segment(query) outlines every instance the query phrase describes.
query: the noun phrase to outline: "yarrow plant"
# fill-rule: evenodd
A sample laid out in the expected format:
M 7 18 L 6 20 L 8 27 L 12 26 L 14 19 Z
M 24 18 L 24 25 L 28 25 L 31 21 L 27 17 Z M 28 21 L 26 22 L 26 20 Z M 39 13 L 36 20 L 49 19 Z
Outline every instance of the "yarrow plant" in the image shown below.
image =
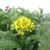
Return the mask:
M 43 9 L 39 8 L 40 11 L 35 11 L 31 12 L 28 10 L 23 9 L 25 8 L 20 8 L 20 7 L 16 9 L 17 8 L 12 7 L 14 8 L 12 8 L 8 6 L 7 5 L 5 10 L 0 9 L 0 50 L 50 50 L 50 13 L 45 14 L 43 13 Z M 18 11 L 19 10 L 21 11 Z
M 17 31 L 19 35 L 24 35 L 25 34 L 24 31 L 31 31 L 35 29 L 35 25 L 34 21 L 33 23 L 31 19 L 24 16 L 20 16 L 22 17 L 18 18 L 14 21 L 13 22 L 11 25 L 11 27 Z

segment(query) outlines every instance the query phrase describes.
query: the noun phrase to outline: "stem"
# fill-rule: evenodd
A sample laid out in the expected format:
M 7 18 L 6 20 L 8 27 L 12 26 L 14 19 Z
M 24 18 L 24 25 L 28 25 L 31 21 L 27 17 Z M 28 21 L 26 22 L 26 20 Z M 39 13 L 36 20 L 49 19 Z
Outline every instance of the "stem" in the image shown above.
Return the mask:
M 21 39 L 21 46 L 22 50 L 25 50 L 25 36 L 22 36 Z

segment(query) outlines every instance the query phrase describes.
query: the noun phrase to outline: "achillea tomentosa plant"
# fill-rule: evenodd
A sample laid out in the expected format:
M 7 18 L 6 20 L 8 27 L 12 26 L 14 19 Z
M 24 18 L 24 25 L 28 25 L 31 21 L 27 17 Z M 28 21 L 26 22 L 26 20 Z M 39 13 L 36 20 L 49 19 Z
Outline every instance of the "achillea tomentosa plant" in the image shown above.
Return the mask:
M 9 8 L 11 9 L 8 9 L 8 11 L 2 11 L 4 10 L 0 9 L 0 47 L 1 49 L 0 50 L 46 50 L 50 50 L 50 14 L 44 14 L 42 9 L 40 9 L 40 12 L 36 11 L 35 11 L 31 13 L 29 11 L 22 8 L 16 8 L 18 9 L 13 8 Z M 19 10 L 21 11 L 18 11 Z M 45 16 L 45 17 L 44 18 L 44 16 Z M 10 48 L 11 48 L 12 49 L 10 49 Z

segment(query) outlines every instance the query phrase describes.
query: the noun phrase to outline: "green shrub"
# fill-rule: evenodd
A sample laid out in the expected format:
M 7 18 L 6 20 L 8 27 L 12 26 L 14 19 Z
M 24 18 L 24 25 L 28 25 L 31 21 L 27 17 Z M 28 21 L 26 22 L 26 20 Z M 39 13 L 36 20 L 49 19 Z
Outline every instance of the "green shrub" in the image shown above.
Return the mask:
M 29 10 L 26 10 L 22 8 L 16 8 L 18 9 L 14 8 L 11 8 L 7 11 L 2 11 L 4 10 L 0 9 L 0 46 L 1 50 L 14 50 L 12 49 L 21 50 L 50 50 L 50 14 L 49 13 L 45 14 L 43 13 L 43 9 L 38 9 L 41 11 L 39 12 L 37 11 L 29 12 Z M 34 22 L 35 22 L 36 27 L 34 28 L 36 29 L 30 32 L 29 31 L 25 32 L 27 31 L 24 32 L 28 35 L 25 35 L 21 37 L 21 36 L 17 34 L 18 32 L 17 33 L 15 29 L 11 29 L 11 27 L 10 27 L 12 23 L 12 21 L 13 21 L 19 18 L 20 17 L 22 16 L 27 16 L 25 17 L 29 18 Z

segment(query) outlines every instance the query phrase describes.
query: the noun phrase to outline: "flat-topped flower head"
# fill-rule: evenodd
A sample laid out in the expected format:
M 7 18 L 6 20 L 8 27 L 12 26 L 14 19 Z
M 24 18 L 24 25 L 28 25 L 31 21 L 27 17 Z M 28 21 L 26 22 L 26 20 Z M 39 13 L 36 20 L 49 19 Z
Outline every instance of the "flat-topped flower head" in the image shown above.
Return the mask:
M 19 17 L 21 18 L 17 18 L 17 20 L 13 21 L 12 25 L 10 26 L 13 28 L 20 34 L 22 35 L 23 34 L 24 36 L 24 31 L 31 31 L 35 29 L 35 25 L 34 21 L 33 23 L 31 19 L 24 16 Z M 23 33 L 20 33 L 21 32 Z

